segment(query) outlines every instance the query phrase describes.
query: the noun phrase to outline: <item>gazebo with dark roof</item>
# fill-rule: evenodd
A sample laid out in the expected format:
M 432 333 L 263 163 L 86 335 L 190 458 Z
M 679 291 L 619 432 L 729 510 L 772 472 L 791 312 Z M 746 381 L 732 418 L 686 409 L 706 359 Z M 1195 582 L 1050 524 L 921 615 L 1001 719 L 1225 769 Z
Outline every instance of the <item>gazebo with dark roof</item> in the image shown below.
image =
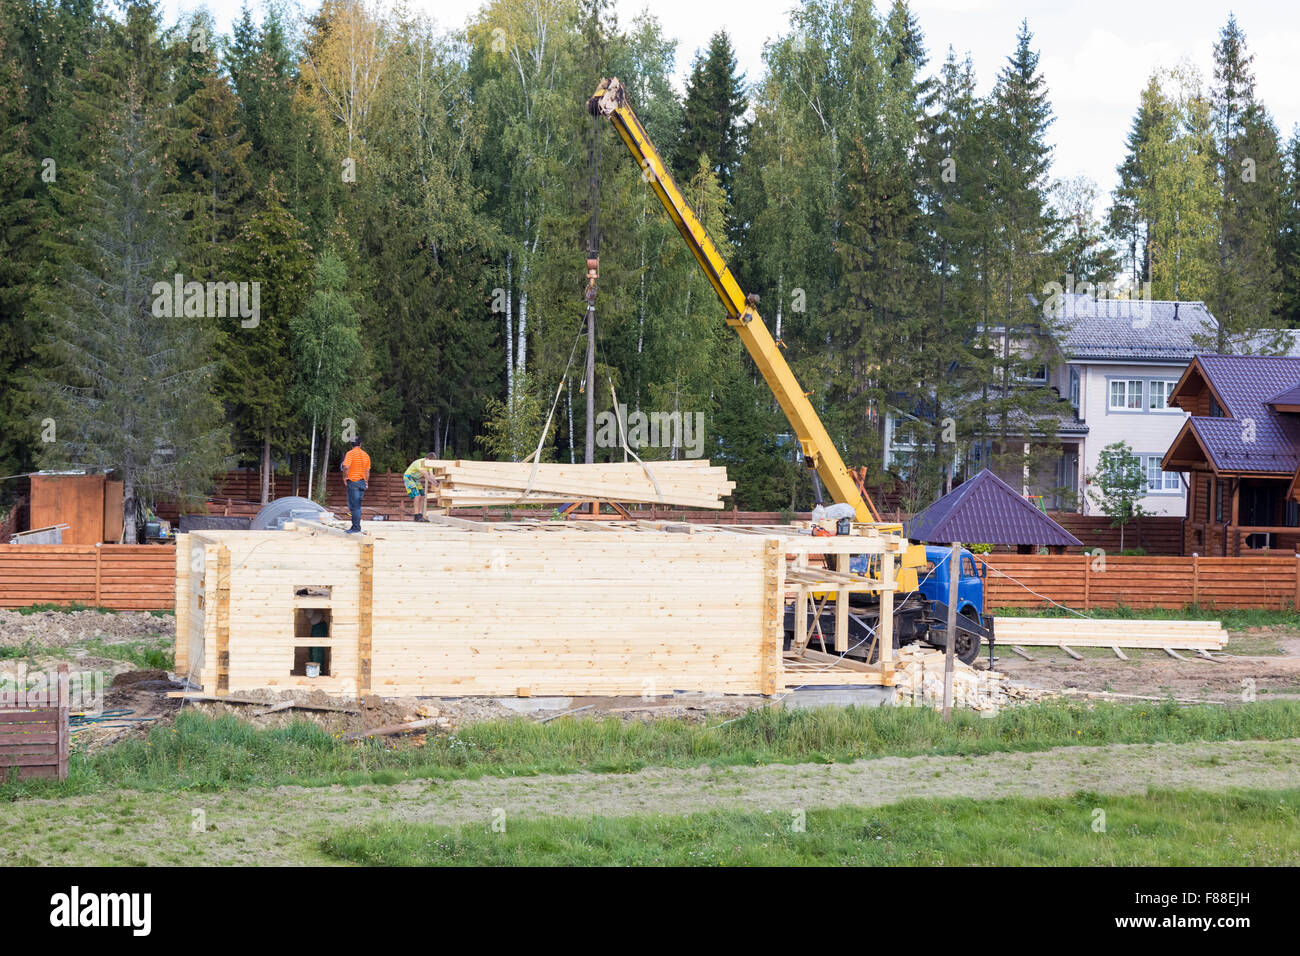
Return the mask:
M 906 522 L 906 536 L 913 540 L 935 544 L 949 544 L 953 542 L 1013 545 L 1025 550 L 1041 546 L 1061 551 L 1068 546 L 1081 546 L 1082 542 L 986 468 Z

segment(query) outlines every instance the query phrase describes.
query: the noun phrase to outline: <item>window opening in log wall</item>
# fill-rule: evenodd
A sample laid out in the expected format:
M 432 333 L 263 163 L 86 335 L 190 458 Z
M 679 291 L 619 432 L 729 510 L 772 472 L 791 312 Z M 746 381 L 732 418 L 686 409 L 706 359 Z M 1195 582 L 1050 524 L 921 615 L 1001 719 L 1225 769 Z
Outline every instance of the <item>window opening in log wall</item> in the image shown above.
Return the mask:
M 294 612 L 294 635 L 295 641 L 293 667 L 290 676 L 330 676 L 330 647 L 322 644 L 301 643 L 308 639 L 326 639 L 330 638 L 331 612 L 330 608 L 296 608 Z M 309 674 L 308 664 L 316 665 Z

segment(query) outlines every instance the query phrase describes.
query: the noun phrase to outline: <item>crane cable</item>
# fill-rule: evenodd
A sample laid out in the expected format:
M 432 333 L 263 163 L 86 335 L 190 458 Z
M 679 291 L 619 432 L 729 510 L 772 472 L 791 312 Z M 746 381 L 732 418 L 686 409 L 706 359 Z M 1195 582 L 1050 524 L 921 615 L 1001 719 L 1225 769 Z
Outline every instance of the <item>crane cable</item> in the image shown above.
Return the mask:
M 579 325 L 564 372 L 560 377 L 550 411 L 543 427 L 535 450 L 523 463 L 532 462 L 532 467 L 526 487 L 514 504 L 523 504 L 531 491 L 538 473 L 540 462 L 540 455 L 551 426 L 554 416 L 576 353 L 576 349 L 586 327 L 586 311 Z

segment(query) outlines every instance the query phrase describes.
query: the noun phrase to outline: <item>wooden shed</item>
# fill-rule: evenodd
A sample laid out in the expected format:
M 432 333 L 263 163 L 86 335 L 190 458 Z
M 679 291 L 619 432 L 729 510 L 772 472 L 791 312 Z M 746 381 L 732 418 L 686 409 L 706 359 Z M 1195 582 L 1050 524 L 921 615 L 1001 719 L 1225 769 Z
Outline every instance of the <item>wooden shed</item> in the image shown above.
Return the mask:
M 66 545 L 91 545 L 103 542 L 114 543 L 121 537 L 123 526 L 123 482 L 110 480 L 103 474 L 33 474 L 28 477 L 30 490 L 28 528 L 36 529 L 65 525 L 60 543 Z
M 877 667 L 810 657 L 791 662 L 782 651 L 784 602 L 827 591 L 881 589 L 890 601 L 901 539 L 875 534 L 823 539 L 784 528 L 669 525 L 662 522 L 513 522 L 489 524 L 442 518 L 442 523 L 368 522 L 359 536 L 302 521 L 282 531 L 201 531 L 177 537 L 177 672 L 212 695 L 260 689 L 318 689 L 337 696 L 421 696 L 646 695 L 685 691 L 771 695 L 798 685 L 893 684 L 892 634 L 882 626 L 882 659 Z M 882 554 L 882 581 L 871 582 L 817 569 L 829 564 L 846 568 L 849 553 Z

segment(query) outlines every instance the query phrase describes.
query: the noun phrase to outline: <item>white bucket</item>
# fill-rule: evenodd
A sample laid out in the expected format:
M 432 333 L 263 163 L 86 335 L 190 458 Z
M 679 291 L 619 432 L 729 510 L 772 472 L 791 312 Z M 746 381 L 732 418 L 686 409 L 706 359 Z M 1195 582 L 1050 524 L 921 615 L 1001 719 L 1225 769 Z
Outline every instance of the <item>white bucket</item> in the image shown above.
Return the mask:
M 308 678 L 318 678 L 321 674 L 321 664 L 314 662 L 307 662 L 305 666 L 305 673 Z

